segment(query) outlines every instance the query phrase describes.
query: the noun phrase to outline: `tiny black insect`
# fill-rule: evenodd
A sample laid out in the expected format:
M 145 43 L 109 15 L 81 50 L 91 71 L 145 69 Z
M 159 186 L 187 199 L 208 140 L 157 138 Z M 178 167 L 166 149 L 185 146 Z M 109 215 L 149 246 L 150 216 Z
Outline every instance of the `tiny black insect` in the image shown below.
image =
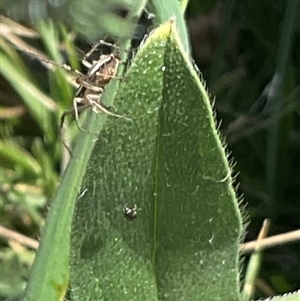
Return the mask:
M 133 208 L 130 208 L 127 203 L 123 208 L 123 211 L 124 217 L 130 221 L 132 221 L 137 218 L 137 205 L 135 204 Z

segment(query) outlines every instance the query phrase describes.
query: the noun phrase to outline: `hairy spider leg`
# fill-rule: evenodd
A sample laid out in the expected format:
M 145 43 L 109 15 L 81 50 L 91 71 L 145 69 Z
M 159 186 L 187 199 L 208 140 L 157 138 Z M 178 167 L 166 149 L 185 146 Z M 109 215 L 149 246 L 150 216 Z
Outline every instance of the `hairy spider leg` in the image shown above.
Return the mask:
M 85 54 L 83 59 L 85 60 L 90 56 L 91 56 L 92 53 L 101 45 L 109 46 L 110 47 L 119 49 L 121 48 L 116 45 L 112 43 L 107 42 L 103 40 L 100 40 L 94 44 L 89 51 Z
M 85 110 L 91 106 L 90 103 L 79 105 L 81 106 L 78 106 L 79 102 L 77 101 L 75 97 L 74 96 L 73 103 L 73 107 L 63 112 L 60 119 L 60 131 L 62 130 L 65 119 L 67 116 L 71 115 L 75 116 L 76 126 L 77 124 L 78 129 L 82 131 L 87 132 L 87 131 L 82 128 L 79 124 L 79 113 Z
M 80 75 L 76 80 L 77 84 L 79 84 L 79 88 L 77 91 L 73 100 L 73 108 L 70 109 L 64 112 L 61 117 L 60 130 L 62 129 L 66 116 L 71 115 L 75 115 L 76 124 L 79 129 L 86 132 L 79 124 L 79 113 L 92 106 L 93 111 L 97 113 L 99 110 L 108 115 L 120 118 L 124 118 L 131 121 L 133 120 L 111 112 L 109 110 L 101 101 L 105 86 L 114 78 L 123 79 L 119 77 L 116 77 L 118 67 L 121 62 L 120 55 L 112 53 L 108 55 L 101 55 L 98 61 L 89 62 L 87 59 L 96 49 L 100 45 L 105 45 L 116 48 L 120 48 L 119 47 L 111 43 L 101 40 L 96 43 L 84 57 L 82 61 L 83 65 L 88 68 L 87 76 L 78 71 L 76 73 Z M 69 71 L 71 68 L 64 67 Z M 82 104 L 79 107 L 78 104 Z

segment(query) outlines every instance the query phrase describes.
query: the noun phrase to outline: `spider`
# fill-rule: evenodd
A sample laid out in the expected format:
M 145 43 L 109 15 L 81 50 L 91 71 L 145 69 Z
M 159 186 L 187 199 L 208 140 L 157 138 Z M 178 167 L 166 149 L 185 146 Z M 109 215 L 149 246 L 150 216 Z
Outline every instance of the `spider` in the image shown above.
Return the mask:
M 129 204 L 126 204 L 123 208 L 123 212 L 124 216 L 127 220 L 132 221 L 137 218 L 137 211 L 138 209 L 136 203 L 132 208 L 127 205 Z
M 112 47 L 118 47 L 114 45 L 101 40 L 94 45 L 91 49 L 84 57 L 81 63 L 88 69 L 87 74 L 80 73 L 80 76 L 75 80 L 79 87 L 73 99 L 73 107 L 62 114 L 60 125 L 60 129 L 62 129 L 65 119 L 67 115 L 75 115 L 76 122 L 79 129 L 84 131 L 79 125 L 78 121 L 79 119 L 79 113 L 92 106 L 93 111 L 97 113 L 102 112 L 106 113 L 108 115 L 121 118 L 125 117 L 111 112 L 109 110 L 101 101 L 105 87 L 109 83 L 112 78 L 116 78 L 116 74 L 121 61 L 120 55 L 113 53 L 100 56 L 98 60 L 88 61 L 88 59 L 98 46 L 102 44 Z

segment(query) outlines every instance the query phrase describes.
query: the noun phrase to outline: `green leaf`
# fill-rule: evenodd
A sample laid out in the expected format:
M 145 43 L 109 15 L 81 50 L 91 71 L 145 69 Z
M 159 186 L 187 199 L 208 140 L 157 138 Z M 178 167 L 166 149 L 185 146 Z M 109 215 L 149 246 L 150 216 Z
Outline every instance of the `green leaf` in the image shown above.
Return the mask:
M 157 26 L 167 21 L 171 18 L 176 18 L 176 25 L 183 47 L 187 54 L 190 54 L 190 45 L 187 30 L 186 23 L 184 17 L 184 11 L 181 6 L 180 2 L 177 0 L 163 0 L 165 1 L 157 0 L 150 0 L 149 5 L 153 14 L 154 12 L 155 17 L 153 20 Z
M 76 195 L 80 192 L 80 188 L 83 172 L 86 168 L 87 160 L 93 145 L 93 135 L 88 135 L 81 133 L 78 138 L 77 144 L 74 150 L 74 157 L 70 162 L 61 184 L 52 203 L 43 231 L 41 240 L 32 269 L 30 279 L 26 288 L 24 301 L 33 301 L 37 300 L 52 301 L 62 300 L 68 287 L 69 275 L 70 227 Z M 95 116 L 91 116 L 92 122 Z M 103 119 L 99 118 L 102 123 Z
M 130 118 L 132 122 L 125 119 L 108 118 L 98 138 L 87 167 L 81 188 L 85 192 L 76 203 L 71 234 L 71 253 L 70 264 L 72 300 L 231 300 L 239 300 L 238 252 L 242 226 L 242 221 L 233 187 L 226 155 L 217 132 L 210 103 L 207 94 L 181 44 L 173 19 L 152 33 L 138 53 L 127 73 L 114 103 L 118 113 Z M 128 222 L 122 211 L 125 204 L 132 207 L 136 204 L 138 208 L 138 218 Z
M 53 101 L 34 85 L 32 79 L 28 77 L 25 71 L 21 69 L 19 65 L 15 64 L 18 62 L 12 60 L 5 54 L 1 50 L 0 54 L 1 68 L 1 72 L 3 75 L 22 98 L 32 116 L 48 138 L 52 141 L 51 136 L 52 133 L 48 132 L 52 125 L 51 118 L 51 112 L 54 112 L 56 109 L 56 105 Z
M 80 200 L 85 191 L 81 189 L 81 184 L 91 152 L 95 143 L 95 133 L 99 132 L 102 128 L 103 124 L 108 117 L 104 114 L 95 114 L 90 111 L 86 117 L 87 122 L 84 127 L 88 132 L 80 132 L 73 153 L 73 157 L 69 164 L 60 186 L 53 200 L 42 235 L 41 240 L 31 272 L 31 276 L 26 289 L 24 301 L 34 301 L 38 300 L 49 301 L 53 301 L 62 300 L 68 287 L 69 277 L 70 231 L 74 205 L 76 197 Z M 103 99 L 104 103 L 113 103 L 117 84 L 116 81 L 107 86 Z
M 17 144 L 11 141 L 8 141 L 0 140 L 0 156 L 2 164 L 3 166 L 5 161 L 6 162 L 14 167 L 16 167 L 21 168 L 30 173 L 33 175 L 37 175 L 41 173 L 41 167 L 34 157 L 24 149 L 23 149 Z
M 74 22 L 73 26 L 75 30 L 83 35 L 87 39 L 90 41 L 96 41 L 100 38 L 106 35 L 111 37 L 115 37 L 117 41 L 123 40 L 133 36 L 138 16 L 140 15 L 148 0 L 131 1 L 133 0 L 103 0 L 99 1 L 89 0 L 82 1 L 74 0 L 71 5 L 71 17 Z M 90 13 L 92 12 L 98 12 L 96 13 Z
M 277 296 L 265 299 L 264 301 L 299 301 L 300 297 L 300 290 L 298 290 L 298 291 L 286 294 L 281 296 Z

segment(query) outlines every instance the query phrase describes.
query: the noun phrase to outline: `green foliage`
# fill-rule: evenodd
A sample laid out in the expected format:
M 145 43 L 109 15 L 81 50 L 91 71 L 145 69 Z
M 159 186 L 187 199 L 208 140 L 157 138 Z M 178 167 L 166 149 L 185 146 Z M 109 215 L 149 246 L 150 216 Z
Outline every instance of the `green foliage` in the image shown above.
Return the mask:
M 125 40 L 132 36 L 134 32 L 136 22 L 146 4 L 146 0 L 104 0 L 100 1 L 88 0 L 83 1 L 81 0 L 72 0 L 70 4 L 72 8 L 71 15 L 74 21 L 75 29 L 90 41 L 96 41 L 105 34 L 111 37 L 118 37 L 119 40 Z M 97 11 L 97 14 L 91 14 L 91 11 Z
M 1 277 L 0 286 L 1 294 L 4 296 L 9 296 L 14 297 L 18 300 L 19 297 L 23 295 L 24 285 L 26 285 L 26 278 L 29 273 L 29 269 L 34 259 L 34 252 L 26 249 L 16 247 L 18 248 L 3 248 L 0 253 L 1 274 L 7 277 Z
M 62 300 L 68 287 L 69 271 L 70 233 L 72 237 L 71 250 L 71 281 L 72 299 L 85 300 L 88 293 L 96 294 L 95 300 L 125 292 L 128 299 L 187 299 L 218 300 L 238 300 L 238 240 L 241 228 L 227 160 L 216 131 L 207 95 L 196 75 L 185 53 L 190 53 L 186 27 L 178 1 L 154 1 L 149 1 L 149 11 L 155 14 L 154 23 L 157 27 L 172 16 L 176 16 L 176 25 L 181 39 L 165 33 L 158 38 L 153 35 L 138 54 L 118 90 L 115 81 L 105 92 L 104 103 L 113 105 L 118 114 L 123 114 L 132 121 L 87 113 L 85 127 L 90 133 L 80 133 L 71 160 L 51 205 L 24 300 Z M 297 100 L 298 66 L 290 53 L 297 41 L 292 45 L 297 9 L 296 1 L 291 0 L 286 3 L 247 1 L 242 5 L 228 1 L 220 14 L 220 10 L 205 16 L 206 23 L 199 23 L 198 29 L 208 29 L 210 42 L 214 46 L 211 64 L 207 69 L 198 61 L 210 88 L 216 96 L 216 108 L 231 150 L 238 163 L 236 170 L 240 172 L 241 188 L 249 205 L 252 222 L 248 231 L 254 238 L 262 218 L 271 217 L 277 232 L 299 225 L 298 212 L 298 196 L 294 181 L 297 177 L 296 164 L 292 164 L 297 154 Z M 18 53 L 12 45 L 14 39 L 7 39 L 7 27 L 1 33 L 1 73 L 20 98 L 31 117 L 29 121 L 16 117 L 7 118 L 0 123 L 1 224 L 11 227 L 37 237 L 50 201 L 59 182 L 59 165 L 63 166 L 62 145 L 58 138 L 58 123 L 61 112 L 70 107 L 73 91 L 60 67 L 49 71 L 49 94 L 42 76 L 35 77 L 36 67 L 23 63 L 24 55 Z M 130 13 L 127 23 L 111 11 L 110 1 L 74 1 L 73 12 L 67 23 L 89 40 L 94 40 L 105 31 L 120 40 L 130 36 L 144 2 L 121 1 Z M 21 294 L 32 260 L 32 253 L 10 244 L 1 248 L 1 296 L 17 296 Z M 271 284 L 277 293 L 293 290 L 299 280 L 293 268 L 290 274 L 288 267 L 298 253 L 297 246 L 292 245 L 282 249 L 287 257 L 285 270 L 280 270 L 271 259 L 248 266 L 249 284 L 254 287 L 259 267 L 261 277 Z M 72 66 L 78 68 L 78 59 L 72 37 L 63 26 L 57 28 L 50 22 L 44 22 L 38 26 L 46 50 L 54 61 L 61 62 L 60 49 L 64 49 Z M 191 0 L 186 9 L 189 15 L 217 6 L 212 0 L 202 2 Z M 126 204 L 138 207 L 138 218 L 131 222 L 122 217 L 122 208 Z M 207 49 L 206 40 L 192 33 L 191 43 L 200 42 L 200 51 Z M 276 300 L 299 300 L 299 293 L 276 298 Z M 276 97 L 262 93 L 268 82 Z M 244 288 L 243 300 L 250 300 L 254 297 Z M 214 32 L 219 30 L 221 39 L 216 44 Z M 111 284 L 124 287 L 118 291 L 109 289 Z M 207 26 L 211 20 L 223 20 L 212 27 Z M 61 15 L 54 18 L 70 17 L 60 9 Z M 279 84 L 276 80 L 278 74 L 284 74 Z M 6 112 L 6 108 L 1 108 L 1 118 Z M 193 50 L 196 59 L 198 50 L 195 46 Z M 1 85 L 1 99 L 5 97 Z M 264 296 L 258 288 L 257 296 Z M 16 98 L 10 91 L 9 99 Z M 183 8 L 188 1 L 181 1 Z M 73 219 L 72 233 L 70 228 Z
M 81 300 L 86 297 L 96 300 L 162 300 L 193 300 L 201 295 L 201 300 L 209 300 L 213 294 L 217 300 L 238 300 L 238 248 L 241 232 L 241 220 L 237 207 L 237 201 L 231 186 L 230 171 L 216 131 L 208 98 L 204 89 L 183 50 L 173 24 L 169 22 L 155 31 L 141 48 L 128 71 L 114 103 L 118 110 L 130 117 L 132 121 L 108 118 L 99 136 L 88 164 L 83 181 L 82 188 L 85 192 L 76 203 L 71 234 L 71 256 L 70 263 L 72 299 Z M 123 217 L 122 208 L 126 203 L 139 208 L 137 221 L 130 223 Z
M 167 21 L 171 18 L 176 18 L 177 29 L 179 33 L 183 47 L 186 53 L 190 54 L 190 48 L 188 36 L 188 33 L 184 19 L 184 11 L 181 9 L 179 1 L 168 0 L 164 1 L 156 0 L 150 0 L 148 4 L 151 10 L 155 15 L 154 21 L 156 26 L 158 26 Z
M 17 52 L 12 44 L 23 45 L 14 33 L 14 28 L 8 20 L 1 19 L 3 26 L 6 30 L 1 42 L 1 73 L 23 100 L 24 106 L 31 115 L 32 127 L 23 127 L 24 137 L 20 136 L 15 129 L 18 125 L 22 128 L 22 121 L 18 119 L 11 119 L 1 125 L 0 156 L 1 160 L 1 211 L 5 211 L 1 218 L 1 223 L 11 228 L 28 226 L 28 230 L 33 232 L 36 237 L 44 223 L 44 216 L 40 213 L 46 211 L 47 203 L 52 197 L 57 187 L 59 179 L 57 167 L 61 158 L 62 150 L 61 142 L 58 138 L 58 122 L 61 110 L 70 105 L 69 101 L 72 96 L 72 90 L 67 79 L 60 70 L 55 71 L 55 81 L 51 82 L 55 97 L 51 98 L 43 88 L 43 80 L 47 78 L 40 73 L 37 81 L 32 71 L 24 61 L 24 56 Z M 19 264 L 20 268 L 14 270 L 17 276 L 12 279 L 10 274 L 6 274 L 1 284 L 3 296 L 11 296 L 18 295 L 24 288 L 24 280 L 29 278 L 29 270 L 33 260 L 24 262 L 23 256 L 27 253 L 18 252 L 18 246 L 12 246 L 10 257 L 2 256 L 4 267 L 7 272 L 9 265 L 11 269 L 15 264 Z M 40 26 L 44 43 L 49 46 L 48 51 L 52 54 L 52 58 L 59 62 L 59 38 L 58 31 L 50 21 Z M 29 44 L 21 50 L 29 52 L 30 62 L 37 67 L 41 58 L 30 53 Z M 12 281 L 16 283 L 6 290 L 6 285 Z M 56 249 L 52 244 L 48 249 Z M 68 40 L 68 36 L 64 35 L 63 39 Z M 8 251 L 4 249 L 4 256 Z M 62 253 L 59 249 L 58 256 Z M 53 99 L 57 97 L 57 102 Z M 58 235 L 53 233 L 53 237 Z M 49 271 L 53 270 L 49 266 Z

